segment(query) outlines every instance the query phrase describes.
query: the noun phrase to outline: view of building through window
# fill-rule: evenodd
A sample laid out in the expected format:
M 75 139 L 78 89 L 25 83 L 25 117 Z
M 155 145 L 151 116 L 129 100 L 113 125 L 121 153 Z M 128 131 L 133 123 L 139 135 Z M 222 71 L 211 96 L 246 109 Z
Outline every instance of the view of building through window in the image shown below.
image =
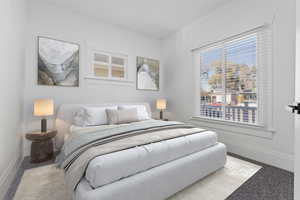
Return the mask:
M 257 34 L 253 34 L 246 37 L 223 43 L 222 45 L 211 48 L 204 49 L 201 53 L 200 57 L 201 61 L 200 72 L 201 70 L 200 79 L 201 89 L 200 93 L 201 97 L 200 104 L 200 114 L 205 117 L 238 122 L 254 124 L 257 124 L 258 108 L 257 81 Z

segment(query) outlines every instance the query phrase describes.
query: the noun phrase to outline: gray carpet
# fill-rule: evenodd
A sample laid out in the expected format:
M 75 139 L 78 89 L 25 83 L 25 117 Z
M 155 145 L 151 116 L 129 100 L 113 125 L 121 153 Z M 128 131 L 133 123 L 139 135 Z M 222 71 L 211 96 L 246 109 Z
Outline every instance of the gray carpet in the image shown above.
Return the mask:
M 255 163 L 264 167 L 260 170 L 240 187 L 225 200 L 293 200 L 293 173 L 280 169 L 257 162 L 247 159 L 241 157 L 233 154 L 229 155 L 237 157 L 241 159 Z M 38 165 L 33 165 L 29 163 L 29 158 L 26 158 L 24 161 L 15 181 L 10 188 L 6 196 L 5 200 L 12 200 L 17 189 L 23 174 L 24 170 L 32 168 L 41 166 L 52 163 L 52 161 Z
M 294 188 L 294 174 L 290 172 L 277 168 L 261 163 L 251 160 L 243 158 L 237 155 L 231 154 L 231 155 L 236 157 L 241 158 L 250 162 L 263 166 L 264 167 L 248 180 L 240 187 L 225 200 L 293 200 Z

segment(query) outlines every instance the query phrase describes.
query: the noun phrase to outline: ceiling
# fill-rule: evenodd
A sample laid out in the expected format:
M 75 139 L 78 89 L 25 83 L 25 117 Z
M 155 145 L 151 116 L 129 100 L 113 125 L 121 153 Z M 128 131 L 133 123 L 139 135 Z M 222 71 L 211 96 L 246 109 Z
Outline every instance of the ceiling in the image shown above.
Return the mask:
M 188 24 L 199 17 L 207 15 L 210 12 L 229 1 L 230 0 L 46 0 L 58 6 L 87 15 L 94 17 L 105 22 L 123 26 L 129 29 L 149 35 L 156 38 L 162 38 L 174 32 L 183 26 Z

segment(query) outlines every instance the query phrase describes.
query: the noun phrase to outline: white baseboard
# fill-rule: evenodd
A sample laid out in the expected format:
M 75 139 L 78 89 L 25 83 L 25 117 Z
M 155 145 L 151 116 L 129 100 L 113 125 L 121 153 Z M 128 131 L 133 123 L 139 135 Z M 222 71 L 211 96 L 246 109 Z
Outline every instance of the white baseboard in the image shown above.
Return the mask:
M 0 199 L 4 199 L 6 194 L 7 194 L 9 188 L 13 182 L 19 169 L 23 159 L 22 158 L 22 153 L 20 148 L 20 151 L 16 153 L 18 153 L 19 154 L 15 156 L 15 159 L 12 159 L 5 170 L 1 173 L 0 180 Z
M 248 147 L 250 146 L 232 144 L 227 142 L 224 142 L 227 147 L 228 152 L 230 152 L 250 159 L 267 164 L 273 166 L 293 172 L 294 170 L 294 159 L 293 155 L 283 153 L 267 149 L 262 149 L 256 146 L 257 147 Z

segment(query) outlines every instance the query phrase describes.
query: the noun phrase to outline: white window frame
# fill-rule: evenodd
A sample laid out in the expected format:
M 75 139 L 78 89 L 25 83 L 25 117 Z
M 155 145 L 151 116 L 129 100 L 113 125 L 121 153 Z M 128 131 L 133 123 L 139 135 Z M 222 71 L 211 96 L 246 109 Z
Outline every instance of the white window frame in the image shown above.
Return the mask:
M 275 131 L 274 129 L 273 110 L 273 71 L 272 67 L 273 63 L 272 50 L 272 29 L 265 25 L 237 35 L 229 37 L 220 41 L 208 44 L 202 45 L 199 47 L 191 50 L 193 54 L 193 65 L 194 65 L 196 85 L 195 90 L 195 113 L 191 120 L 205 127 L 214 129 L 218 127 L 221 129 L 226 130 L 230 127 L 236 127 L 238 132 L 247 133 L 245 134 L 253 135 L 253 131 L 248 131 L 253 129 L 257 131 L 257 136 L 262 137 L 270 138 Z M 258 120 L 259 120 L 257 124 L 246 123 L 227 120 L 221 119 L 214 119 L 200 115 L 200 75 L 200 53 L 205 49 L 213 48 L 235 40 L 256 33 L 258 34 L 258 40 L 269 40 L 270 43 L 268 48 L 269 54 L 267 58 L 262 58 L 261 52 L 263 47 L 257 46 L 257 67 L 258 71 L 257 76 L 257 82 L 259 87 L 257 87 L 258 109 Z M 268 36 L 260 33 L 268 31 Z M 263 84 L 265 86 L 259 86 L 259 84 Z M 224 51 L 222 60 L 224 60 Z M 260 66 L 264 65 L 264 69 Z M 267 38 L 261 38 L 263 37 L 269 37 Z M 265 91 L 269 91 L 266 94 Z
M 108 81 L 125 82 L 130 82 L 128 76 L 128 55 L 123 54 L 119 53 L 114 53 L 106 51 L 98 50 L 92 49 L 94 50 L 90 50 L 89 56 L 88 73 L 86 77 L 86 78 L 93 79 L 104 80 Z M 96 76 L 94 73 L 94 65 L 95 63 L 108 65 L 108 77 L 104 77 Z M 124 78 L 113 77 L 112 74 L 112 66 L 119 66 L 124 68 Z M 94 56 L 96 54 L 100 54 L 108 56 L 109 60 L 109 62 L 107 63 L 103 62 L 99 62 L 95 61 Z M 124 65 L 112 64 L 112 57 L 116 57 L 124 59 Z

